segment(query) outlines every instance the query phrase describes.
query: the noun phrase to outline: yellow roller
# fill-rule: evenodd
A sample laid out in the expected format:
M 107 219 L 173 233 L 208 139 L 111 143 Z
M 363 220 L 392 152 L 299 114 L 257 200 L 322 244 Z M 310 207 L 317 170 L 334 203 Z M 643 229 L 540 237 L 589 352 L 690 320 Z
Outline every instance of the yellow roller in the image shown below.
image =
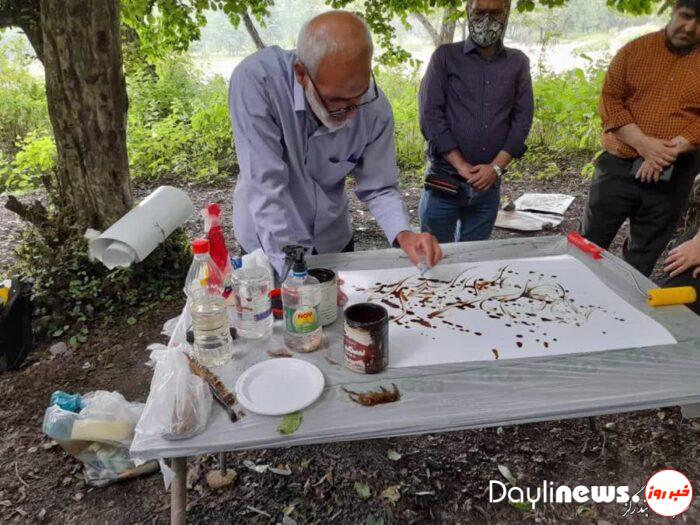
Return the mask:
M 695 302 L 697 299 L 697 293 L 695 288 L 691 286 L 685 286 L 683 287 L 678 287 L 648 290 L 647 294 L 647 302 L 650 306 L 659 307 L 657 306 L 676 305 L 687 304 Z

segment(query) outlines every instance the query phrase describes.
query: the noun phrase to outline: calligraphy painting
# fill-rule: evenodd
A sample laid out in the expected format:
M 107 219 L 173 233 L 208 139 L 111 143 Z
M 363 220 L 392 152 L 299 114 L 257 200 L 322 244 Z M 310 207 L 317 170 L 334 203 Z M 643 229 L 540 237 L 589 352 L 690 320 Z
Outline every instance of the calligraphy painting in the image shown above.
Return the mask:
M 675 343 L 673 336 L 661 325 L 629 304 L 611 290 L 584 265 L 571 256 L 488 261 L 471 263 L 442 263 L 422 276 L 413 268 L 340 272 L 350 304 L 366 301 L 380 304 L 388 310 L 390 318 L 389 367 L 402 367 L 444 363 L 508 359 L 641 347 Z

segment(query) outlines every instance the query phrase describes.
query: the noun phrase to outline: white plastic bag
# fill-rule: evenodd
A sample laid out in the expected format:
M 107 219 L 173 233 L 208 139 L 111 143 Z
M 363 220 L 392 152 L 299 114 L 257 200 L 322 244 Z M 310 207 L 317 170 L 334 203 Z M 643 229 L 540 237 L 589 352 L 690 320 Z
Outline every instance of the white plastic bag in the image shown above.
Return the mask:
M 46 410 L 42 428 L 45 434 L 59 443 L 63 449 L 84 463 L 86 483 L 95 486 L 104 486 L 129 476 L 135 469 L 134 463 L 130 460 L 128 451 L 133 438 L 134 428 L 144 407 L 143 403 L 129 403 L 119 392 L 95 391 L 82 396 L 82 408 L 79 413 L 68 411 L 54 404 L 50 406 Z
M 185 345 L 173 347 L 160 346 L 151 352 L 151 360 L 155 362 L 155 368 L 146 405 L 136 427 L 136 432 L 146 435 L 153 435 L 173 440 L 189 438 L 203 431 L 207 425 L 212 405 L 212 396 L 208 385 L 199 377 L 191 373 Z

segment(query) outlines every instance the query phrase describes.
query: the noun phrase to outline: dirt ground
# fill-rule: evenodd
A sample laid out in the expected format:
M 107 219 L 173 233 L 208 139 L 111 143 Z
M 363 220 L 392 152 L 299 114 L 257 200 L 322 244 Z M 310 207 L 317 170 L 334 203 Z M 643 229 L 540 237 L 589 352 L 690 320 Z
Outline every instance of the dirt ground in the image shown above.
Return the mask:
M 556 505 L 540 504 L 531 512 L 488 501 L 488 480 L 506 481 L 498 468 L 507 467 L 522 487 L 538 487 L 545 480 L 571 485 L 622 484 L 638 491 L 652 473 L 666 466 L 682 470 L 695 482 L 700 476 L 700 423 L 683 420 L 677 406 L 660 409 L 598 418 L 596 430 L 589 427 L 589 420 L 579 419 L 412 437 L 234 453 L 228 454 L 229 466 L 238 473 L 235 485 L 219 490 L 209 488 L 204 477 L 215 465 L 215 457 L 206 456 L 190 461 L 188 518 L 194 523 L 470 523 L 663 523 L 662 519 L 638 514 L 625 516 L 626 506 L 618 504 Z M 87 344 L 56 357 L 48 349 L 55 341 L 41 343 L 20 371 L 0 375 L 0 516 L 0 523 L 167 523 L 170 503 L 159 474 L 102 489 L 86 487 L 82 475 L 82 465 L 41 434 L 41 422 L 52 391 L 86 392 L 99 389 L 120 391 L 128 400 L 146 401 L 152 371 L 145 366 L 148 343 L 165 341 L 160 332 L 163 322 L 179 313 L 179 304 L 160 304 L 131 327 L 126 317 L 95 330 Z M 576 159 L 553 181 L 530 176 L 504 183 L 503 196 L 514 198 L 526 190 L 568 193 L 577 198 L 556 234 L 575 229 L 584 205 L 588 182 L 578 175 L 582 159 Z M 358 250 L 386 246 L 383 235 L 365 208 L 352 198 L 352 213 Z M 231 187 L 186 187 L 198 206 L 215 199 L 223 204 L 225 216 L 230 216 Z M 4 210 L 0 212 L 0 268 L 10 262 L 8 237 L 23 226 Z M 247 458 L 258 464 L 287 465 L 292 474 L 258 473 L 242 465 Z M 420 189 L 407 185 L 402 191 L 415 221 Z M 675 522 L 700 523 L 700 508 L 696 503 Z M 191 237 L 201 229 L 198 217 L 186 225 Z M 354 483 L 366 483 L 370 494 L 360 498 Z M 496 229 L 494 237 L 501 238 L 519 234 Z M 141 197 L 152 187 L 140 186 L 136 193 Z

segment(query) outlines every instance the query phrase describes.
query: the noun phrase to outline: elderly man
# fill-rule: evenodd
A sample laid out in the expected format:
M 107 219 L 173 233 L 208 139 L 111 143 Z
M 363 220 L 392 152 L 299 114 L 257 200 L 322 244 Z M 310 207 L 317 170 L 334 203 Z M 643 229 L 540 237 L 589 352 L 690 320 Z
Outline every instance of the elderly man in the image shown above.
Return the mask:
M 233 221 L 235 234 L 243 250 L 248 252 L 262 247 L 279 276 L 284 272 L 283 248 L 289 244 L 300 244 L 318 254 L 353 250 L 353 240 L 344 181 L 350 175 L 355 179 L 357 197 L 366 203 L 385 233 L 390 243 L 403 249 L 415 264 L 434 265 L 443 257 L 434 236 L 413 233 L 397 185 L 398 174 L 395 155 L 393 114 L 387 99 L 374 82 L 371 67 L 373 47 L 369 30 L 362 20 L 349 12 L 335 11 L 320 15 L 306 23 L 299 34 L 297 51 L 286 51 L 275 46 L 264 49 L 245 59 L 231 75 L 229 102 L 240 173 L 234 194 Z
M 672 235 L 687 206 L 693 179 L 700 169 L 700 156 L 697 151 L 700 137 L 700 0 L 676 0 L 669 23 L 663 30 L 643 36 L 624 46 L 612 61 L 604 83 L 600 105 L 603 127 L 602 143 L 605 151 L 599 159 L 582 225 L 582 234 L 603 248 L 607 248 L 626 219 L 630 218 L 630 235 L 623 248 L 625 261 L 648 276 Z
M 473 0 L 468 8 L 469 26 L 469 39 L 464 42 L 443 45 L 434 52 L 421 86 L 420 95 L 420 117 L 421 129 L 428 143 L 428 166 L 425 189 L 419 206 L 422 230 L 432 232 L 440 242 L 484 240 L 489 238 L 495 222 L 500 202 L 500 179 L 511 160 L 525 153 L 525 142 L 531 126 L 534 112 L 533 91 L 528 58 L 521 51 L 504 47 L 503 41 L 511 0 Z

